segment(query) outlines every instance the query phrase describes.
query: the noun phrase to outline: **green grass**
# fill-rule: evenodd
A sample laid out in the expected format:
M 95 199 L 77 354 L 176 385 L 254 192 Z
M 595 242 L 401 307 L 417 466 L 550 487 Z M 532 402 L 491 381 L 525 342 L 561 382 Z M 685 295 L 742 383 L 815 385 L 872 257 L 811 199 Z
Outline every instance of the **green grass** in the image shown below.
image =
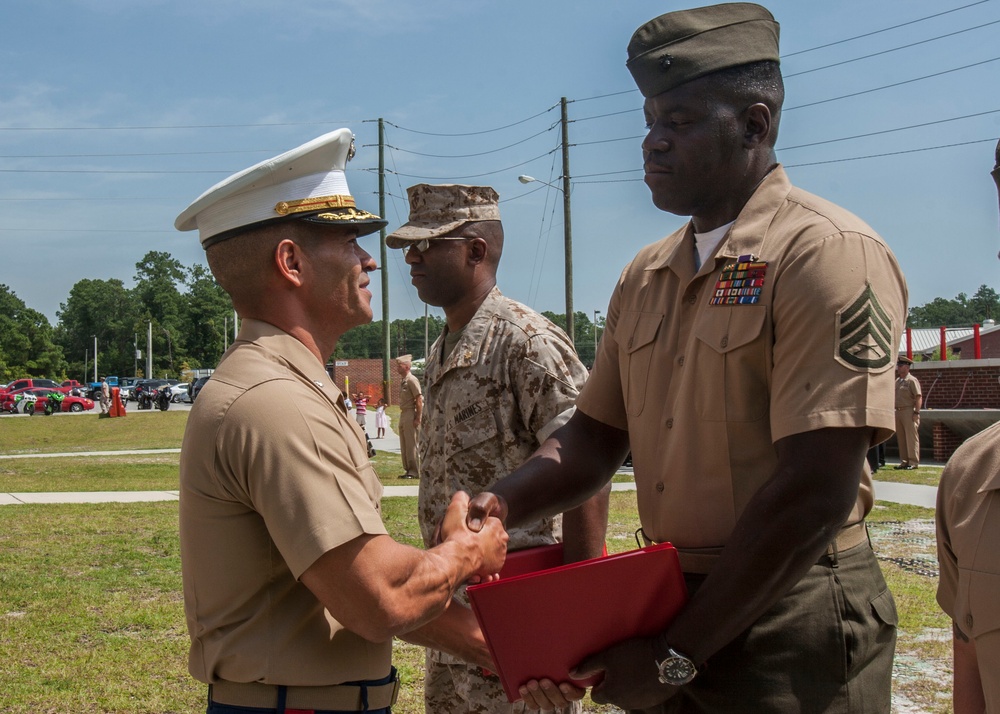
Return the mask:
M 935 486 L 939 483 L 942 470 L 942 466 L 921 466 L 914 470 L 895 470 L 891 465 L 879 469 L 873 476 L 874 480 L 880 481 Z
M 74 711 L 88 713 L 195 712 L 204 710 L 204 688 L 186 673 L 188 639 L 183 616 L 177 534 L 177 503 L 0 506 L 0 710 L 13 713 Z M 934 561 L 932 510 L 879 502 L 870 517 L 872 538 L 901 615 L 894 693 L 914 706 L 907 711 L 947 712 L 950 704 L 950 628 L 935 602 L 936 579 L 905 565 Z M 51 418 L 0 418 L 3 453 L 59 452 L 179 447 L 187 412 L 145 413 L 123 419 L 99 419 L 88 414 Z M 0 491 L 176 490 L 178 454 L 133 456 L 0 459 Z M 397 641 L 393 660 L 405 681 L 396 714 L 422 713 L 423 650 Z M 638 521 L 634 492 L 613 493 L 607 540 L 611 553 L 634 548 Z M 382 511 L 390 534 L 400 542 L 420 546 L 416 498 L 385 498 Z M 398 454 L 378 451 L 373 463 L 384 484 L 415 485 L 396 478 L 402 471 Z M 912 471 L 880 471 L 876 477 L 892 475 L 895 480 L 938 478 L 940 468 Z M 585 712 L 609 714 L 618 710 L 585 700 Z
M 115 450 L 180 448 L 188 411 L 139 411 L 131 410 L 125 418 L 103 418 L 95 413 L 24 417 L 0 416 L 0 432 L 3 436 L 0 446 L 0 454 L 12 454 L 98 451 Z

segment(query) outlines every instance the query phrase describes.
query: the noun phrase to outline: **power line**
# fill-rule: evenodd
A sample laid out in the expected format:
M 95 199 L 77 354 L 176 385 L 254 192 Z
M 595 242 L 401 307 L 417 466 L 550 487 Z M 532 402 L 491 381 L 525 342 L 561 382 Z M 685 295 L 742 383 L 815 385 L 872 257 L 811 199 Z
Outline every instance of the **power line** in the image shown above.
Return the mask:
M 470 154 L 456 155 L 443 155 L 422 153 L 393 146 L 387 144 L 385 148 L 390 148 L 394 150 L 413 155 L 432 158 L 472 158 L 500 152 L 514 147 L 527 142 L 535 138 L 551 131 L 557 125 L 553 125 L 546 129 L 521 140 L 503 147 L 482 152 Z M 363 147 L 376 147 L 376 144 L 368 144 Z
M 979 25 L 950 33 L 915 42 L 889 49 L 822 66 L 799 72 L 784 75 L 784 79 L 787 79 L 823 70 L 840 66 L 859 61 L 895 52 L 904 49 L 910 48 L 942 39 L 947 38 L 1000 23 L 1000 19 Z
M 414 179 L 433 181 L 438 181 L 461 180 L 477 178 L 498 174 L 523 166 L 553 153 L 558 150 L 556 148 L 545 153 L 507 167 L 493 171 L 485 172 L 477 174 L 460 176 L 449 176 L 441 177 L 416 175 L 393 172 L 397 176 Z
M 992 143 L 998 141 L 998 137 L 992 137 L 990 138 L 921 148 L 876 154 L 821 161 L 784 165 L 788 168 L 804 167 L 853 161 L 875 158 L 880 158 L 943 149 L 983 143 Z
M 897 132 L 915 128 L 919 128 L 951 122 L 969 118 L 973 118 L 986 115 L 1000 112 L 1000 109 L 997 109 L 956 117 L 915 124 L 907 126 L 844 137 L 807 143 L 803 144 L 786 147 L 779 147 L 775 150 L 781 151 L 785 151 L 850 140 Z
M 908 84 L 956 72 L 1000 60 L 1000 56 L 986 60 L 936 73 L 894 83 L 870 89 L 799 105 L 783 109 L 785 112 L 854 97 Z
M 386 121 L 385 123 L 403 131 L 430 136 L 445 137 L 456 137 L 475 136 L 504 130 L 525 123 L 548 113 L 560 104 L 555 104 L 547 109 L 529 117 L 503 126 L 490 129 L 473 132 L 455 133 L 439 133 L 422 131 L 400 126 L 391 122 Z
M 902 23 L 889 27 L 873 31 L 845 39 L 782 55 L 782 59 L 842 44 L 858 39 L 869 37 L 903 27 L 939 17 L 975 6 L 983 4 L 990 0 L 981 0 L 973 3 L 949 10 Z
M 322 121 L 287 122 L 228 124 L 178 125 L 153 125 L 119 126 L 31 127 L 0 127 L 0 131 L 134 131 L 157 130 L 184 130 L 250 128 L 257 128 L 291 126 L 308 126 L 325 125 L 348 126 L 358 122 L 355 120 L 347 122 L 324 120 Z

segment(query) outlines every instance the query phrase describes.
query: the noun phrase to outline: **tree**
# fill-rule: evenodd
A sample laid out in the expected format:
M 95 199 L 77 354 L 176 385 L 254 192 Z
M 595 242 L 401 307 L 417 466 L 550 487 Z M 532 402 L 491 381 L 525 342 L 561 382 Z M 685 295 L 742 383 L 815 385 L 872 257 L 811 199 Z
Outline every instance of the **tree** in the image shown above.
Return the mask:
M 228 341 L 224 332 L 232 329 L 233 307 L 230 298 L 203 265 L 195 265 L 189 270 L 188 284 L 189 288 L 185 298 L 185 307 L 181 330 L 177 337 L 183 344 L 184 350 L 188 356 L 187 364 L 188 368 L 214 367 L 218 362 Z
M 913 328 L 930 328 L 944 326 L 957 327 L 983 323 L 986 319 L 993 318 L 1000 313 L 1000 298 L 996 291 L 986 285 L 981 285 L 973 297 L 969 298 L 965 293 L 960 293 L 953 299 L 936 298 L 925 305 L 911 308 L 907 326 Z
M 164 252 L 150 251 L 136 264 L 135 287 L 133 291 L 141 321 L 152 323 L 153 351 L 154 356 L 153 375 L 176 373 L 174 365 L 188 358 L 184 347 L 183 332 L 187 304 L 178 287 L 184 285 L 186 271 L 181 263 Z
M 134 334 L 139 331 L 135 300 L 119 279 L 102 280 L 82 279 L 72 287 L 66 303 L 61 304 L 58 312 L 59 324 L 56 332 L 58 341 L 67 355 L 71 355 L 71 368 L 74 375 L 80 374 L 93 379 L 90 369 L 94 355 L 94 341 L 97 340 L 99 377 L 103 375 L 126 375 L 132 373 L 134 364 Z M 85 354 L 88 364 L 84 364 Z
M 5 383 L 23 376 L 65 378 L 67 365 L 62 349 L 54 342 L 54 332 L 46 317 L 37 311 L 27 307 L 6 285 L 0 285 L 0 382 Z

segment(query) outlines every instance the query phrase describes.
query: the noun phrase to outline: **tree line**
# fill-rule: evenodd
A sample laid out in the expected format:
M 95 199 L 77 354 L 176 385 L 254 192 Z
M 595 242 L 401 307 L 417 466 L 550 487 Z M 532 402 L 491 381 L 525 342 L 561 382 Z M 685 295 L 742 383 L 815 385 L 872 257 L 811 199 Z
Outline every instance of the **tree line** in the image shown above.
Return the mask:
M 96 337 L 99 375 L 182 378 L 184 370 L 215 367 L 232 338 L 233 304 L 203 264 L 186 267 L 167 253 L 150 251 L 136 265 L 133 288 L 126 288 L 121 280 L 82 279 L 75 284 L 58 312 L 54 327 L 44 315 L 28 306 L 5 285 L 0 285 L 0 384 L 25 376 L 88 381 L 94 377 L 94 345 Z M 1000 315 L 1000 295 L 984 284 L 971 298 L 962 292 L 952 300 L 939 298 L 910 310 L 908 327 L 968 326 Z M 425 356 L 425 345 L 431 344 L 444 328 L 444 320 L 436 315 L 425 318 L 392 320 L 390 324 L 390 358 L 409 353 L 417 359 Z M 334 359 L 382 359 L 384 352 L 382 322 L 376 321 L 349 331 L 339 340 Z M 583 311 L 575 313 L 576 347 L 582 361 L 589 366 L 593 363 L 596 341 L 602 330 L 603 317 L 595 325 Z M 546 311 L 541 313 L 565 330 L 565 315 Z M 152 373 L 147 375 L 147 333 L 152 332 Z

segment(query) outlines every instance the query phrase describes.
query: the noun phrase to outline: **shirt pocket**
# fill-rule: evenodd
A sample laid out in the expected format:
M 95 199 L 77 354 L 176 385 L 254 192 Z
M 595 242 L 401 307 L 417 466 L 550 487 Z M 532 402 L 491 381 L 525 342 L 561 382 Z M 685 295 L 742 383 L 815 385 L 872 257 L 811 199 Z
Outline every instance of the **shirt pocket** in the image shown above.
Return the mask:
M 478 402 L 460 411 L 453 417 L 457 422 L 446 432 L 444 440 L 444 456 L 446 463 L 446 469 L 464 480 L 477 479 L 476 474 L 483 473 L 490 474 L 488 483 L 481 484 L 484 489 L 494 480 L 498 456 L 503 453 L 497 442 L 502 436 L 493 410 L 485 402 Z
M 637 416 L 643 412 L 656 338 L 664 318 L 661 313 L 633 312 L 623 312 L 616 333 L 621 336 L 619 340 L 619 348 L 624 367 L 623 374 L 626 410 L 630 416 Z
M 692 368 L 698 369 L 699 383 L 695 393 L 696 413 L 705 421 L 736 422 L 757 421 L 768 413 L 769 405 L 768 349 L 763 336 L 767 312 L 767 305 L 741 305 L 732 307 L 709 307 L 699 316 L 694 329 L 697 350 Z

